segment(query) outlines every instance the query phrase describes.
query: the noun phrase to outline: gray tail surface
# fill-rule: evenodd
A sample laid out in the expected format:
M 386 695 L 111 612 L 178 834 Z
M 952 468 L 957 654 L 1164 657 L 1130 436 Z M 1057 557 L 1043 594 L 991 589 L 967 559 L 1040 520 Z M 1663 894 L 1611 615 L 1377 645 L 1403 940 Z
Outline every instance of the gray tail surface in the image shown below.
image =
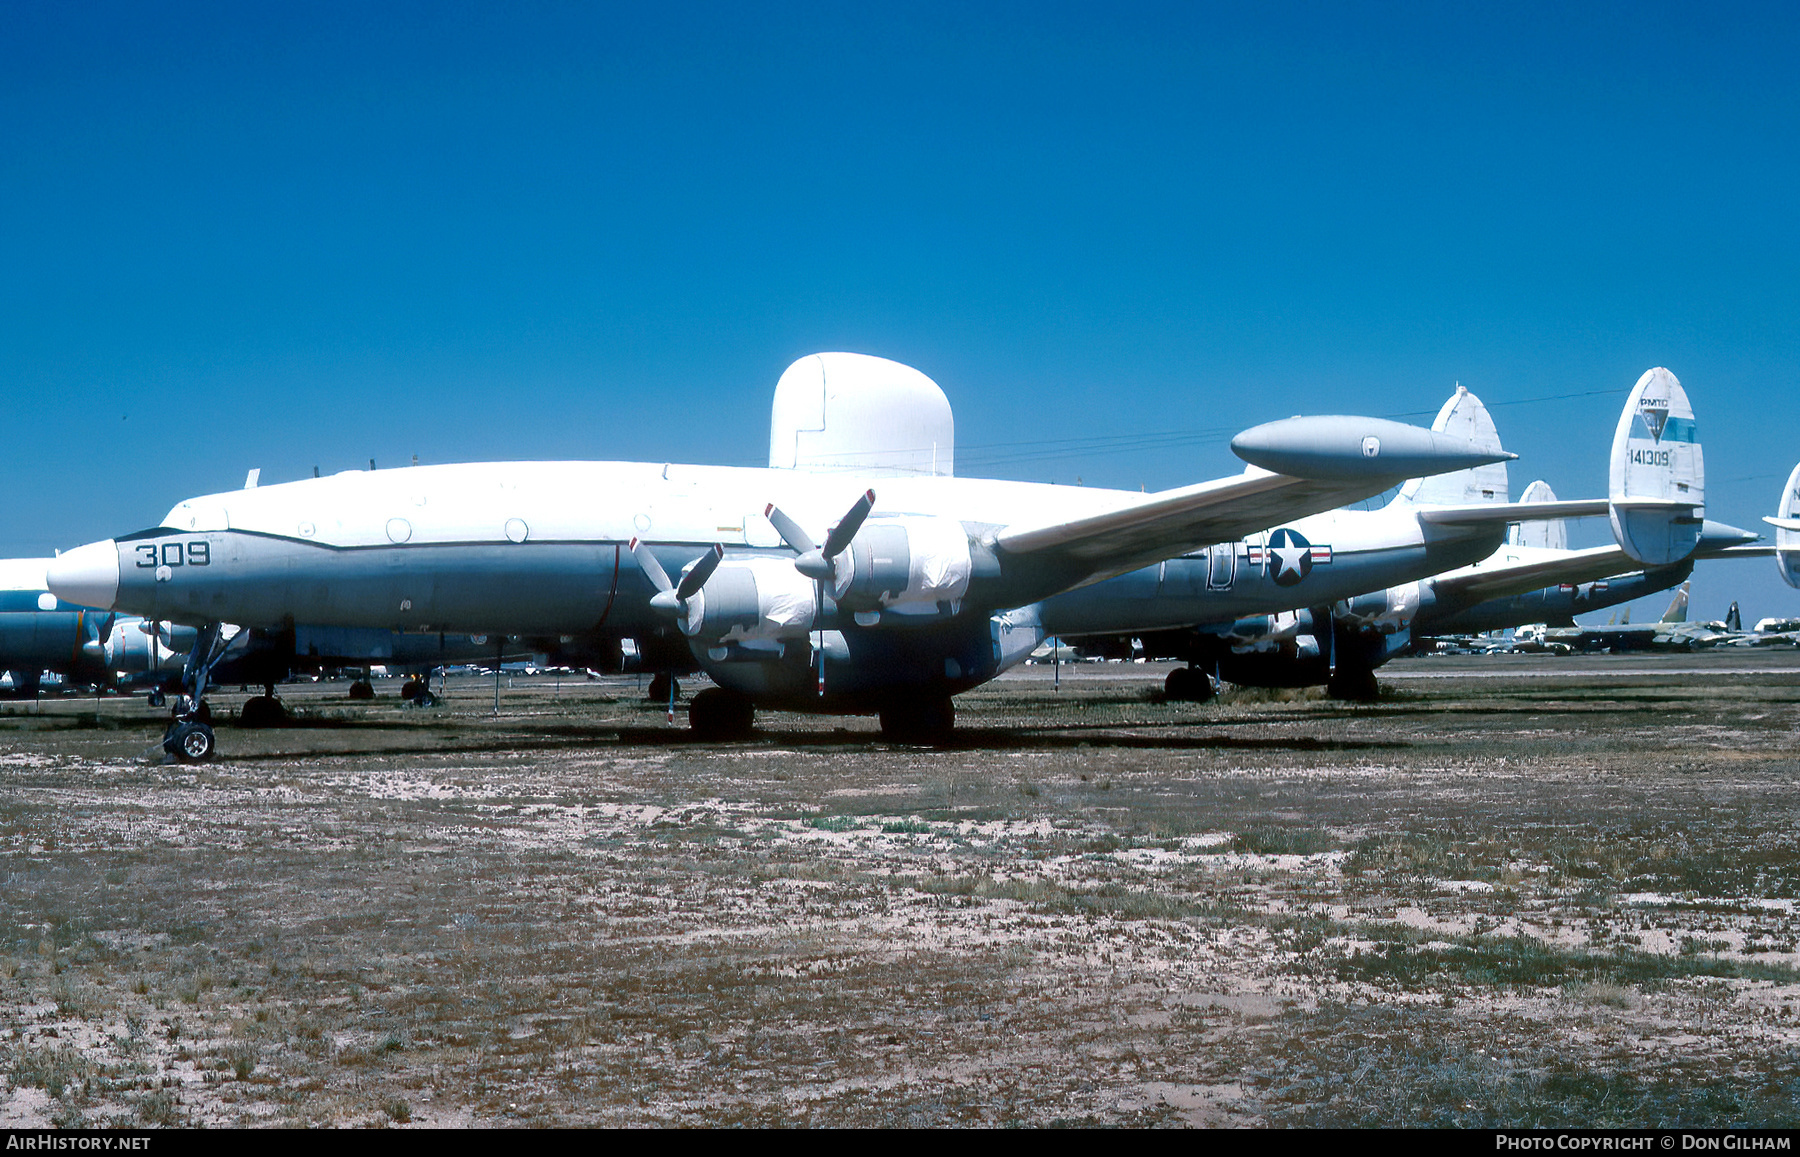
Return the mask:
M 1513 523 L 1509 528 L 1507 540 L 1510 545 L 1564 550 L 1568 548 L 1567 524 L 1565 519 L 1548 519 Z M 1541 480 L 1535 480 L 1526 488 L 1520 499 L 1520 503 L 1548 503 L 1558 501 L 1550 485 Z
M 1508 478 L 1505 462 L 1497 462 L 1466 469 L 1407 481 L 1390 504 L 1460 506 L 1484 503 L 1505 503 L 1509 501 Z M 1458 385 L 1454 394 L 1444 404 L 1433 423 L 1432 430 L 1466 439 L 1477 447 L 1502 453 L 1503 449 L 1496 427 L 1488 410 L 1476 395 Z

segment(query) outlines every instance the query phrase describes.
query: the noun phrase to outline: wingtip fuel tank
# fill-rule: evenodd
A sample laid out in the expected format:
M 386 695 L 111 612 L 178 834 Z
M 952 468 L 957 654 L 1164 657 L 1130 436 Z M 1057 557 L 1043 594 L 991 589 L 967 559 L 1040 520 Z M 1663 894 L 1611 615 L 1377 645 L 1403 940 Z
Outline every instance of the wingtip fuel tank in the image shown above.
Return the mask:
M 1237 435 L 1231 444 L 1234 453 L 1254 466 L 1290 476 L 1333 481 L 1383 477 L 1400 479 L 1458 470 L 1516 459 L 1515 454 L 1474 444 L 1467 439 L 1384 419 L 1334 415 L 1296 417 L 1258 425 Z

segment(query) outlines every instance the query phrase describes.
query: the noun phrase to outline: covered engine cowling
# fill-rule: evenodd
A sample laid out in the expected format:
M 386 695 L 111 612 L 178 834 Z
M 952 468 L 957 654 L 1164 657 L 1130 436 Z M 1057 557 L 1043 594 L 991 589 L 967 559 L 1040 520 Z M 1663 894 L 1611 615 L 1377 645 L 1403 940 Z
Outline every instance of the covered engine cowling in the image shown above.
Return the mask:
M 1343 625 L 1353 630 L 1388 635 L 1407 632 L 1421 605 L 1420 583 L 1409 583 L 1344 600 L 1334 606 L 1333 613 Z
M 968 536 L 960 521 L 923 515 L 888 518 L 870 518 L 857 533 L 838 568 L 832 594 L 839 607 L 855 613 L 888 612 L 897 615 L 930 616 L 954 613 L 968 588 L 973 566 Z
M 1234 621 L 1229 627 L 1217 633 L 1234 653 L 1264 652 L 1274 650 L 1285 644 L 1297 644 L 1300 639 L 1315 640 L 1325 616 L 1311 608 L 1273 614 L 1251 616 Z M 1316 649 L 1317 645 L 1314 640 L 1310 645 Z
M 1328 609 L 1322 607 L 1249 617 L 1192 633 L 1187 653 L 1184 657 L 1225 681 L 1245 686 L 1276 687 L 1301 687 L 1321 682 L 1329 675 L 1331 618 Z
M 817 591 L 813 582 L 796 572 L 791 561 L 783 558 L 749 558 L 721 563 L 699 591 L 688 599 L 686 612 L 680 620 L 682 632 L 690 638 L 717 643 L 776 641 L 802 638 L 813 628 L 817 609 Z

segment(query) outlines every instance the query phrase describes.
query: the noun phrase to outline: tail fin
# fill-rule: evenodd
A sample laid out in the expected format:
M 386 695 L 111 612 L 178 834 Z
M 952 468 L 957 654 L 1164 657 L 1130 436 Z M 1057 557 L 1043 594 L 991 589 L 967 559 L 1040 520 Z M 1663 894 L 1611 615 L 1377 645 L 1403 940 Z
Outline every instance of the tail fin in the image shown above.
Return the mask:
M 1743 630 L 1740 611 L 1738 603 L 1734 600 L 1730 605 L 1725 621 L 1726 629 L 1731 632 L 1739 632 Z
M 1568 541 L 1566 519 L 1528 521 L 1511 524 L 1507 539 L 1508 545 L 1566 550 Z M 1520 499 L 1520 503 L 1543 503 L 1556 502 L 1557 498 L 1549 485 L 1541 480 L 1535 480 L 1527 487 Z
M 1779 502 L 1776 516 L 1765 520 L 1775 526 L 1775 556 L 1778 569 L 1784 581 L 1791 587 L 1800 588 L 1800 465 L 1797 465 L 1789 477 Z
M 1659 621 L 1665 623 L 1686 623 L 1691 582 L 1683 582 L 1673 599 L 1668 609 Z
M 1684 390 L 1671 372 L 1661 366 L 1645 372 L 1630 393 L 1615 432 L 1610 473 L 1611 521 L 1617 543 L 1634 559 L 1648 565 L 1665 565 L 1688 557 L 1697 544 L 1704 517 L 1704 466 L 1693 413 Z
M 1408 480 L 1390 505 L 1407 504 L 1460 506 L 1481 503 L 1506 503 L 1509 499 L 1507 470 L 1504 461 L 1453 472 Z M 1433 423 L 1432 430 L 1465 438 L 1481 449 L 1503 450 L 1497 429 L 1487 409 L 1476 395 L 1458 385 L 1454 394 L 1446 401 Z

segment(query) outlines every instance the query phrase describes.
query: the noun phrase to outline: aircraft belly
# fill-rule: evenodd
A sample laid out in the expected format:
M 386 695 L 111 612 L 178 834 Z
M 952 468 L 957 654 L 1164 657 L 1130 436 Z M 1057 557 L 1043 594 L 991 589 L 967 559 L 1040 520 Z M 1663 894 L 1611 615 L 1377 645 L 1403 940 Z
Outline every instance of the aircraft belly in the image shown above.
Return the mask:
M 1469 560 L 1448 561 L 1444 549 L 1417 545 L 1377 551 L 1331 553 L 1313 549 L 1304 573 L 1297 579 L 1278 574 L 1278 565 L 1238 566 L 1230 590 L 1208 589 L 1207 559 L 1183 558 L 1166 563 L 1159 595 L 1143 598 L 1141 575 L 1156 571 L 1152 568 L 1051 597 L 1041 604 L 1044 628 L 1048 634 L 1075 636 L 1173 629 L 1326 604 L 1429 575 Z

